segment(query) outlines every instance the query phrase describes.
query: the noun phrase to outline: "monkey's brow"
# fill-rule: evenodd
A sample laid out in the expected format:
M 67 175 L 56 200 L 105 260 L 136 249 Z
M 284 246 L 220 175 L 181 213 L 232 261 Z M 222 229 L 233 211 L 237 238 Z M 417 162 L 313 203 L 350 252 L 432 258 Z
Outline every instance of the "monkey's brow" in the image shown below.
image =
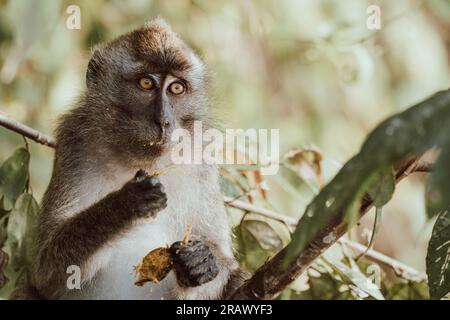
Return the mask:
M 124 74 L 128 74 L 130 75 L 135 74 L 144 73 L 148 72 L 148 67 L 145 63 L 138 61 L 128 61 L 128 63 L 122 65 L 122 70 Z
M 144 62 L 150 70 L 155 71 L 168 73 L 172 71 L 177 71 L 182 72 L 187 70 L 191 68 L 191 64 L 189 60 L 185 59 L 180 53 L 175 50 L 166 50 L 164 51 L 148 53 L 144 53 L 139 57 L 140 62 Z

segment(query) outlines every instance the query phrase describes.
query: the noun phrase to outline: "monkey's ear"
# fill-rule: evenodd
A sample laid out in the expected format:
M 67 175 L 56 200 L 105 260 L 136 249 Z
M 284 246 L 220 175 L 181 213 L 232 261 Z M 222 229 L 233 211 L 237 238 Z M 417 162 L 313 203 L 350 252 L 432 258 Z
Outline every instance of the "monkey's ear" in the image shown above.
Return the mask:
M 102 67 L 100 51 L 96 48 L 88 64 L 86 75 L 86 83 L 88 88 L 89 88 L 95 85 L 98 81 L 99 76 L 102 71 Z

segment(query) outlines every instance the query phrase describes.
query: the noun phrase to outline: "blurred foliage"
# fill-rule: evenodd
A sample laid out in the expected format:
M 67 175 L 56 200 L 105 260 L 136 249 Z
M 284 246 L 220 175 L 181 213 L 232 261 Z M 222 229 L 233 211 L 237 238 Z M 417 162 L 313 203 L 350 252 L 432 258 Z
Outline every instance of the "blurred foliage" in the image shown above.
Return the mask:
M 435 146 L 442 149 L 438 162 L 445 159 L 450 148 L 447 140 L 450 135 L 449 128 L 446 124 L 450 123 L 450 91 L 444 91 L 436 94 L 425 101 L 405 111 L 386 120 L 370 133 L 360 152 L 346 163 L 336 175 L 320 192 L 307 207 L 294 232 L 285 257 L 286 263 L 293 264 L 296 258 L 317 235 L 323 229 L 332 221 L 343 214 L 348 221 L 349 227 L 354 226 L 359 219 L 359 214 L 364 193 L 369 193 L 376 208 L 380 210 L 391 198 L 395 189 L 395 182 L 391 167 L 398 161 L 414 154 L 420 154 Z M 430 281 L 431 297 L 437 299 L 443 298 L 450 290 L 449 276 L 450 268 L 450 241 L 448 212 L 450 207 L 450 195 L 446 193 L 450 180 L 439 184 L 440 188 L 430 191 L 435 195 L 429 198 L 429 202 L 437 197 L 440 216 L 436 223 L 430 243 L 427 260 L 427 271 Z M 265 247 L 262 243 L 281 243 L 267 224 L 251 230 L 247 227 L 257 221 L 245 220 L 245 214 L 237 229 L 238 251 L 241 255 L 241 263 L 253 272 L 281 248 L 274 245 Z M 364 293 L 357 296 L 361 298 L 372 297 L 376 299 L 384 299 L 378 287 L 359 271 L 354 260 L 350 267 L 334 258 L 328 258 L 334 272 L 347 278 L 356 288 Z M 431 175 L 431 181 L 435 181 L 434 176 L 445 176 L 450 172 L 448 165 L 435 167 Z M 288 157 L 284 157 L 291 166 L 294 159 L 304 160 L 299 156 L 293 157 L 297 152 L 300 156 L 303 152 L 295 149 L 288 152 Z M 275 272 L 284 273 L 284 266 L 278 266 Z M 323 239 L 322 242 L 334 241 L 336 236 L 331 234 L 332 239 Z M 323 159 L 317 149 L 315 159 Z M 370 247 L 374 238 L 372 235 L 368 246 Z M 318 239 L 314 244 L 321 246 Z M 315 173 L 320 176 L 320 169 Z M 432 209 L 437 206 L 427 206 Z M 311 284 L 311 290 L 316 286 Z M 302 171 L 298 171 L 302 178 Z M 396 290 L 402 290 L 396 286 Z M 225 193 L 229 190 L 224 188 Z
M 156 1 L 148 0 L 50 1 L 0 0 L 0 108 L 17 120 L 50 134 L 59 116 L 70 107 L 84 87 L 84 73 L 92 46 L 129 30 L 158 15 L 163 16 L 173 27 L 204 59 L 210 68 L 213 80 L 212 93 L 216 113 L 227 127 L 280 128 L 281 149 L 286 153 L 279 175 L 263 178 L 255 171 L 223 167 L 221 184 L 225 193 L 232 197 L 281 212 L 297 219 L 322 186 L 331 180 L 341 167 L 341 163 L 356 153 L 368 132 L 382 120 L 438 91 L 450 87 L 450 0 L 376 0 L 348 0 L 212 1 L 200 0 Z M 426 247 L 432 230 L 425 213 L 423 176 L 403 182 L 383 212 L 383 222 L 375 242 L 375 248 L 420 270 L 425 270 Z M 20 261 L 23 250 L 19 239 L 32 231 L 23 225 L 26 211 L 32 218 L 36 206 L 30 195 L 32 184 L 35 198 L 40 199 L 50 179 L 53 153 L 47 148 L 30 143 L 31 163 L 27 182 L 23 185 L 25 162 L 13 160 L 15 171 L 5 170 L 11 178 L 22 182 L 0 184 L 0 194 L 7 194 L 0 206 L 0 240 L 4 240 L 9 220 L 20 225 L 15 236 L 0 253 L 0 271 L 6 266 L 6 253 L 17 252 L 16 261 Z M 360 276 L 370 277 L 361 261 L 355 262 L 336 245 L 337 257 L 312 267 L 310 272 L 282 294 L 281 298 L 348 299 L 374 298 L 347 275 L 360 267 Z M 227 208 L 236 231 L 236 242 L 241 262 L 253 271 L 290 240 L 290 227 L 234 208 Z M 386 299 L 407 298 L 427 298 L 423 284 L 387 274 L 382 283 L 381 293 Z M 15 149 L 23 144 L 22 137 L 0 127 L 0 163 L 6 164 Z M 383 21 L 382 30 L 369 30 L 366 26 L 368 4 L 379 4 Z M 66 29 L 66 8 L 72 4 L 81 6 L 82 30 Z M 357 240 L 364 241 L 371 228 L 373 216 L 368 215 L 354 233 Z M 445 175 L 430 180 L 427 190 L 428 199 L 434 190 L 442 190 Z M 21 282 L 24 277 L 10 278 L 25 271 L 7 269 L 6 274 L 0 273 L 0 284 L 5 277 L 13 279 L 9 283 Z M 443 155 L 436 166 L 448 168 Z M 331 261 L 347 266 L 338 272 Z M 426 204 L 435 206 L 439 213 L 439 201 Z M 5 298 L 9 286 L 0 295 Z
M 28 284 L 30 280 L 32 263 L 34 258 L 34 249 L 36 242 L 36 226 L 39 209 L 36 201 L 31 193 L 29 193 L 29 162 L 30 156 L 28 150 L 20 148 L 0 166 L 0 297 L 7 297 L 16 288 Z

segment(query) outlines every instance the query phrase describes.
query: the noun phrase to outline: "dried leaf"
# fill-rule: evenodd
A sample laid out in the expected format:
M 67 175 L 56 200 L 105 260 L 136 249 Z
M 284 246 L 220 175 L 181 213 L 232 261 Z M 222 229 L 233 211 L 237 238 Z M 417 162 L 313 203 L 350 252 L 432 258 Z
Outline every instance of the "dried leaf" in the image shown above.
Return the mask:
M 171 270 L 173 265 L 173 263 L 169 248 L 165 247 L 160 247 L 155 249 L 150 252 L 143 258 L 141 263 L 134 267 L 137 275 L 138 275 L 138 279 L 134 284 L 138 286 L 143 286 L 147 282 L 152 282 L 157 283 L 164 279 Z M 191 235 L 192 226 L 188 226 L 182 240 L 183 244 L 187 244 Z
M 294 148 L 288 151 L 284 156 L 286 162 L 288 167 L 295 172 L 301 178 L 312 187 L 316 190 L 322 189 L 323 185 L 323 179 L 321 166 L 322 156 L 321 152 L 317 148 L 312 146 L 313 147 L 299 148 Z
M 156 248 L 149 253 L 144 257 L 139 265 L 135 267 L 138 279 L 134 284 L 138 286 L 143 286 L 147 282 L 152 282 L 157 283 L 164 279 L 171 270 L 172 268 L 173 262 L 168 248 Z

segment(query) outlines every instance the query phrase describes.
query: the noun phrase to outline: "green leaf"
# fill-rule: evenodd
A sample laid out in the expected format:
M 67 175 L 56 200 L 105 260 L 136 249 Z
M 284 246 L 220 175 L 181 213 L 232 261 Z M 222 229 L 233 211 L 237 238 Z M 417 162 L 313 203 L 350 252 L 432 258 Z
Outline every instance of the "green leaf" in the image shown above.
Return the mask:
M 243 266 L 249 271 L 253 272 L 265 262 L 269 258 L 282 248 L 282 240 L 270 226 L 265 222 L 254 220 L 246 220 L 234 229 L 235 236 L 235 246 L 239 254 L 238 259 Z
M 352 267 L 347 266 L 346 264 L 330 255 L 325 253 L 323 257 L 326 262 L 330 263 L 335 270 L 344 277 L 348 279 L 352 283 L 361 290 L 374 298 L 378 300 L 385 300 L 380 290 L 359 268 L 357 264 L 353 264 Z
M 450 163 L 450 143 L 444 148 L 443 148 L 439 157 L 435 164 L 427 184 L 427 195 L 426 200 L 428 217 L 431 218 L 449 209 L 450 207 L 450 171 L 449 167 Z
M 5 287 L 0 290 L 0 296 L 8 296 L 10 292 L 19 286 L 25 285 L 29 278 L 32 264 L 34 260 L 37 235 L 37 220 L 39 211 L 39 207 L 36 201 L 31 194 L 24 193 L 19 197 L 13 209 L 9 215 L 7 227 L 7 238 L 3 250 L 9 257 L 5 272 L 6 277 L 10 280 Z
M 219 181 L 222 193 L 227 196 L 234 198 L 239 196 L 243 193 L 241 191 L 232 180 L 227 177 L 223 176 L 220 176 L 220 180 Z
M 279 235 L 275 232 L 269 224 L 265 222 L 257 220 L 246 220 L 242 222 L 242 227 L 246 229 L 256 240 L 261 247 L 265 250 L 273 250 L 277 251 L 282 249 L 282 244 L 283 246 L 282 240 Z
M 374 174 L 413 154 L 420 154 L 436 144 L 444 136 L 448 136 L 449 132 L 445 130 L 450 122 L 450 91 L 444 91 L 436 94 L 425 101 L 409 109 L 382 122 L 368 137 L 357 155 L 347 162 L 331 182 L 324 187 L 308 206 L 297 227 L 292 237 L 292 242 L 288 245 L 285 263 L 281 268 L 281 273 L 288 263 L 292 263 L 294 258 L 298 256 L 309 242 L 317 236 L 318 232 L 328 225 L 331 221 L 340 217 L 347 212 L 353 204 L 356 208 L 355 200 L 369 186 Z M 379 198 L 381 204 L 388 198 L 384 196 Z
M 432 299 L 440 299 L 450 292 L 450 214 L 448 210 L 440 214 L 434 226 L 430 242 L 429 243 L 426 261 L 428 278 L 430 290 L 430 295 Z
M 5 286 L 8 280 L 5 273 L 5 269 L 8 263 L 8 257 L 7 253 L 3 251 L 3 244 L 7 237 L 7 228 L 6 224 L 7 220 L 7 216 L 3 216 L 5 217 L 0 218 L 0 289 Z
M 5 240 L 6 240 L 7 236 L 7 226 L 8 216 L 3 216 L 5 217 L 0 218 L 0 249 L 3 245 Z
M 25 190 L 29 176 L 28 169 L 30 156 L 28 150 L 21 148 L 16 150 L 12 156 L 6 160 L 0 168 L 0 198 L 3 198 L 3 209 L 10 211 L 12 209 L 17 199 Z
M 350 229 L 355 226 L 359 218 L 361 204 L 363 196 L 368 193 L 372 200 L 375 207 L 380 208 L 384 206 L 392 197 L 395 190 L 395 177 L 391 165 L 387 168 L 382 168 L 374 172 L 360 187 L 357 194 L 353 198 L 345 213 L 345 219 Z
M 338 287 L 339 283 L 330 274 L 326 273 L 322 273 L 317 277 L 313 276 L 309 276 L 308 282 L 310 287 L 311 298 L 318 300 L 318 299 L 325 300 L 332 300 L 336 299 L 337 295 L 339 294 Z
M 402 280 L 391 287 L 386 296 L 387 300 L 429 300 L 428 286 L 426 281 L 418 282 L 408 281 Z
M 395 190 L 395 180 L 394 173 L 390 165 L 387 169 L 383 169 L 379 171 L 374 175 L 372 185 L 369 186 L 368 192 L 373 201 L 374 206 L 377 208 L 381 208 L 390 201 L 392 197 Z
M 4 218 L 9 212 L 9 211 L 3 209 L 2 201 L 2 197 L 0 197 L 0 219 Z
M 306 182 L 316 194 L 323 184 L 323 180 L 321 164 L 322 159 L 322 155 L 320 151 L 315 147 L 309 147 L 307 148 L 294 148 L 288 151 L 283 157 L 287 167 L 297 174 L 302 180 Z
M 25 193 L 20 196 L 15 207 L 10 214 L 7 229 L 8 238 L 7 239 L 6 244 L 10 246 L 11 252 L 11 263 L 16 270 L 21 266 L 32 262 L 33 255 L 36 242 L 37 222 L 39 207 L 36 201 L 31 194 Z

